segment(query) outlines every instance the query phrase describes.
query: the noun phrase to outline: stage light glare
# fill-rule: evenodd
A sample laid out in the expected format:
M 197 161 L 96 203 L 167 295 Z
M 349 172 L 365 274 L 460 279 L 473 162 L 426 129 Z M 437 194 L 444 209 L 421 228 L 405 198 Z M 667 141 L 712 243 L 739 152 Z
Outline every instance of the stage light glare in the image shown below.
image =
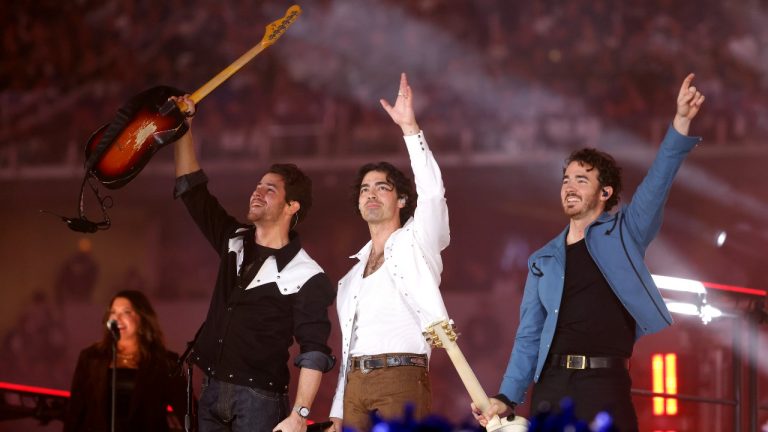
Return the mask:
M 666 304 L 669 311 L 675 313 L 693 316 L 699 316 L 699 308 L 695 305 L 690 303 L 678 302 L 667 302 Z
M 715 244 L 718 248 L 722 247 L 725 243 L 727 239 L 727 233 L 725 230 L 721 230 L 716 233 L 715 240 Z
M 659 275 L 653 274 L 652 277 L 655 283 L 659 289 L 663 289 L 701 294 L 706 294 L 706 290 L 704 286 L 700 281 Z
M 720 317 L 723 315 L 722 311 L 717 308 L 707 304 L 701 308 L 700 315 L 701 318 L 704 323 L 705 324 L 709 323 L 712 319 Z

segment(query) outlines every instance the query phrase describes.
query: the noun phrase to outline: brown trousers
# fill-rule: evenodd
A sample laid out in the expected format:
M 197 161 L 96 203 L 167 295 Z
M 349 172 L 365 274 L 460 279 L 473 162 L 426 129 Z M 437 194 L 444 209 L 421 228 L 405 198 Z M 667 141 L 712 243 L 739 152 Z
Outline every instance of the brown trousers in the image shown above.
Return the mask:
M 431 389 L 428 370 L 424 367 L 414 366 L 399 366 L 394 367 L 375 369 L 364 375 L 360 370 L 351 371 L 347 376 L 348 380 L 345 389 L 343 407 L 343 423 L 345 427 L 350 427 L 360 432 L 368 432 L 371 428 L 370 413 L 378 410 L 378 415 L 386 420 L 402 419 L 405 405 L 410 404 L 414 407 L 414 415 L 417 420 L 427 416 L 431 409 Z

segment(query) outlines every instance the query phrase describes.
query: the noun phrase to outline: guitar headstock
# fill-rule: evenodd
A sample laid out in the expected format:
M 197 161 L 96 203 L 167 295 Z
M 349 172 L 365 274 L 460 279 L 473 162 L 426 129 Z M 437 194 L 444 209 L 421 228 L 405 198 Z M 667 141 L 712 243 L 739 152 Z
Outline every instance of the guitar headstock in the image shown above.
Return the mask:
M 443 348 L 451 344 L 455 344 L 456 339 L 459 337 L 453 320 L 441 320 L 428 325 L 423 333 L 428 343 L 434 348 Z
M 266 48 L 273 44 L 284 34 L 287 29 L 298 17 L 302 11 L 299 5 L 293 5 L 288 9 L 283 17 L 267 25 L 266 30 L 261 42 L 265 49 Z

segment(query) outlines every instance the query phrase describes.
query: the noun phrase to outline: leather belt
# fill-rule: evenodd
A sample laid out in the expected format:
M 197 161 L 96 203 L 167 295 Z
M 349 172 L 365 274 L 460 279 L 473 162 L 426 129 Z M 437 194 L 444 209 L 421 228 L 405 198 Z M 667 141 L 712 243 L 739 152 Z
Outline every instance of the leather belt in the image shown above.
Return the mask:
M 366 356 L 352 357 L 349 362 L 350 371 L 359 370 L 364 374 L 368 374 L 371 370 L 380 368 L 404 366 L 415 366 L 427 368 L 428 363 L 427 354 L 392 353 L 394 354 L 383 354 Z
M 586 369 L 611 368 L 618 368 L 629 369 L 630 364 L 629 359 L 620 357 L 593 357 L 581 355 L 552 355 L 549 364 L 552 367 L 581 370 Z

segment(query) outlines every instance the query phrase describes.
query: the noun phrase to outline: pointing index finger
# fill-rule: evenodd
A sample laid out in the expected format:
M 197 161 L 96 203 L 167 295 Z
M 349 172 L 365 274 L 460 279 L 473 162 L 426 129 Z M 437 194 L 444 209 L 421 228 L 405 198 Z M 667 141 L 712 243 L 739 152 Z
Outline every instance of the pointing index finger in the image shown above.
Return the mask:
M 689 88 L 695 76 L 695 74 L 691 73 L 689 73 L 687 77 L 684 80 L 681 87 L 680 92 L 686 92 Z

